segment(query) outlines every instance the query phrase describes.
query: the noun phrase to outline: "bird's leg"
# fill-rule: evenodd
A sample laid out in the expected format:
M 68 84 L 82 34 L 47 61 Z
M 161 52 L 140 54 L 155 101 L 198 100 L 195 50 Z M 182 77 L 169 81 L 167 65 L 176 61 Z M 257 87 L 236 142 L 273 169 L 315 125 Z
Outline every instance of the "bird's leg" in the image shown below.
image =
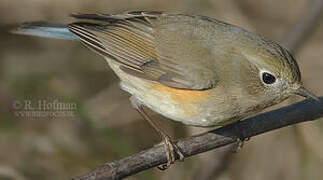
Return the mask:
M 179 160 L 183 160 L 184 159 L 184 155 L 180 152 L 179 148 L 173 142 L 170 136 L 167 135 L 160 127 L 158 123 L 153 120 L 148 116 L 144 110 L 142 105 L 141 105 L 136 108 L 136 109 L 143 118 L 144 119 L 148 121 L 151 125 L 160 135 L 163 139 L 166 150 L 167 159 L 167 163 L 157 167 L 161 170 L 164 170 L 168 168 L 172 164 L 175 162 L 176 158 L 176 153 L 179 157 Z
M 170 136 L 169 136 L 162 130 L 160 126 L 157 122 L 150 118 L 144 110 L 143 105 L 139 104 L 138 102 L 134 102 L 134 99 L 131 99 L 131 101 L 134 107 L 139 113 L 142 117 L 143 119 L 147 120 L 150 124 L 160 135 L 163 138 L 166 151 L 167 159 L 167 163 L 159 166 L 157 167 L 161 170 L 164 170 L 168 168 L 172 164 L 175 162 L 177 153 L 179 160 L 181 160 L 181 162 L 184 158 L 184 156 L 176 145 L 177 144 L 174 144 Z

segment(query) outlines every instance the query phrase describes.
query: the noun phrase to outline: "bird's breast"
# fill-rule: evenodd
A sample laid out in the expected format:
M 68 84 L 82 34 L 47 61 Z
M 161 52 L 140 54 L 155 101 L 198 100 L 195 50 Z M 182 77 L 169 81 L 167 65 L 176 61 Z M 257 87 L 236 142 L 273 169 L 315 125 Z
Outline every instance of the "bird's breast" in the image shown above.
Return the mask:
M 124 72 L 120 69 L 118 64 L 113 61 L 108 61 L 111 67 L 119 77 L 121 81 L 121 88 L 129 93 L 136 98 L 143 104 L 152 110 L 170 119 L 181 122 L 188 125 L 201 126 L 211 126 L 222 125 L 227 120 L 240 113 L 241 111 L 237 98 L 231 95 L 232 91 L 219 86 L 212 89 L 204 90 L 198 90 L 180 89 L 167 86 L 157 82 L 150 81 L 133 76 Z
M 209 94 L 209 90 L 195 90 L 181 89 L 169 87 L 159 83 L 151 83 L 150 87 L 152 90 L 164 95 L 164 96 L 168 98 L 168 101 L 171 101 L 177 104 L 186 114 L 194 116 L 198 113 L 198 104 L 207 99 Z

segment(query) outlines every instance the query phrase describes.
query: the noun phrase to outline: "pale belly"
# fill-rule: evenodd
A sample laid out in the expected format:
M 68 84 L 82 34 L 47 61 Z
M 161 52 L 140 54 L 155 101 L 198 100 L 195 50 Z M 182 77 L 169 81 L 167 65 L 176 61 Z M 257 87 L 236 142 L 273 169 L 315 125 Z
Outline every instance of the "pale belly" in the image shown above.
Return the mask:
M 115 72 L 121 80 L 121 88 L 129 93 L 141 103 L 156 112 L 170 119 L 181 122 L 187 125 L 200 126 L 214 126 L 226 124 L 224 121 L 231 118 L 236 114 L 232 110 L 232 105 L 225 106 L 220 102 L 224 99 L 213 99 L 209 102 L 210 98 L 217 98 L 212 96 L 212 91 L 208 91 L 180 90 L 162 85 L 158 83 L 154 83 L 125 73 L 120 69 L 118 64 L 111 60 L 107 60 L 110 66 Z

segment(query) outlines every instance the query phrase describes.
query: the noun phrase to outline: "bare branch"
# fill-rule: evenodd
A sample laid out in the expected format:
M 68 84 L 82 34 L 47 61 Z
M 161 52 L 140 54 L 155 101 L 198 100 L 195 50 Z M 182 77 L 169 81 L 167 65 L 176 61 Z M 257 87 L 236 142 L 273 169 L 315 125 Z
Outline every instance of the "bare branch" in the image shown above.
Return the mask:
M 243 139 L 247 138 L 270 131 L 287 126 L 303 122 L 314 120 L 323 116 L 323 103 L 309 99 L 269 112 L 260 114 L 242 121 L 237 122 L 196 136 L 186 138 L 178 141 L 177 144 L 180 149 L 186 157 L 214 149 L 234 143 L 239 139 Z M 120 179 L 150 168 L 166 163 L 166 153 L 163 145 L 159 145 L 146 150 L 125 158 L 105 164 L 98 168 L 82 176 L 74 178 L 74 180 L 92 180 L 96 179 L 105 180 Z M 323 97 L 320 98 L 322 101 Z

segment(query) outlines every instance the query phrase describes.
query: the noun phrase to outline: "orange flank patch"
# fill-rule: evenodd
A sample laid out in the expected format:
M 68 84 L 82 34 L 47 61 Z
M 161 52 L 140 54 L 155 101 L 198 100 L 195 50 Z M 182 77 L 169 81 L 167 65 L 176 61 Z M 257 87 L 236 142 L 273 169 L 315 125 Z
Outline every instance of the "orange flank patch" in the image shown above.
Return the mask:
M 191 90 L 174 88 L 166 86 L 161 84 L 153 83 L 152 85 L 151 83 L 151 88 L 155 90 L 159 91 L 162 93 L 168 94 L 173 101 L 177 103 L 182 105 L 184 111 L 188 114 L 193 115 L 197 113 L 198 113 L 196 107 L 194 106 L 195 104 L 196 103 L 205 99 L 209 97 L 208 96 L 209 91 L 205 90 Z

